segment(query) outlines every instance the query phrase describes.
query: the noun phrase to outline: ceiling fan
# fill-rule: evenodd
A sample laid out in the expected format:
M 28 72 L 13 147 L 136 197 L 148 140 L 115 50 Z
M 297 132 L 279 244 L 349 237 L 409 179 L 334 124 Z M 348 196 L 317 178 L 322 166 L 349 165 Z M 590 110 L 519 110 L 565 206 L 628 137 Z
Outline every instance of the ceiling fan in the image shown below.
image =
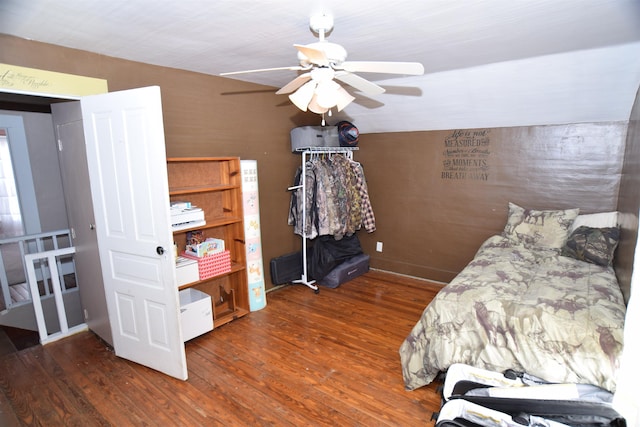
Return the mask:
M 424 75 L 424 68 L 422 64 L 414 62 L 347 61 L 347 51 L 340 45 L 327 41 L 325 37 L 333 28 L 333 18 L 327 15 L 311 16 L 310 27 L 313 32 L 318 34 L 318 42 L 305 45 L 293 44 L 298 51 L 299 65 L 295 66 L 251 70 L 221 73 L 222 76 L 247 73 L 281 70 L 302 71 L 299 75 L 276 92 L 276 94 L 288 94 L 291 101 L 302 111 L 311 111 L 318 114 L 331 113 L 331 109 L 335 107 L 339 112 L 356 98 L 334 80 L 338 80 L 367 95 L 376 95 L 385 92 L 384 88 L 357 75 L 356 72 L 366 72 L 409 75 Z

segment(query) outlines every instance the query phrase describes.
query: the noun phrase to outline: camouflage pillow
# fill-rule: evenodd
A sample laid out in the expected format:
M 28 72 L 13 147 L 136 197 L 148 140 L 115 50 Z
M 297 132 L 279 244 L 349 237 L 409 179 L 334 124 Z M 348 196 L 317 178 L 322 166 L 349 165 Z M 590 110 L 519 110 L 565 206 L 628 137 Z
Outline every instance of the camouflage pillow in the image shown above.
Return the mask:
M 558 249 L 562 248 L 566 241 L 572 224 L 579 213 L 579 209 L 557 210 L 535 210 L 523 208 L 513 203 L 509 203 L 508 221 L 504 228 L 503 235 L 513 242 L 527 246 L 534 246 L 538 247 Z
M 619 228 L 615 227 L 599 228 L 595 228 L 584 226 L 580 226 L 571 234 L 561 252 L 563 256 L 571 257 L 583 261 L 602 266 L 609 266 L 613 263 L 614 253 L 619 241 Z

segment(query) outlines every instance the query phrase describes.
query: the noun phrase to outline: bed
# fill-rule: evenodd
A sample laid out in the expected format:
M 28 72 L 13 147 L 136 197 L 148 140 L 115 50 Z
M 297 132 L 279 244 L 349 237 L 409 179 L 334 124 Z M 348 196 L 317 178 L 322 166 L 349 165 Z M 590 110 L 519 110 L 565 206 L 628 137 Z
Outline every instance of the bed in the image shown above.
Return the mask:
M 625 306 L 612 264 L 619 233 L 615 220 L 615 212 L 582 216 L 577 209 L 546 211 L 531 210 L 510 203 L 507 223 L 502 234 L 490 237 L 481 245 L 474 258 L 449 284 L 444 287 L 426 308 L 399 349 L 405 388 L 412 390 L 428 384 L 453 363 L 462 363 L 498 372 L 513 368 L 553 382 L 586 383 L 596 385 L 613 392 L 622 347 Z

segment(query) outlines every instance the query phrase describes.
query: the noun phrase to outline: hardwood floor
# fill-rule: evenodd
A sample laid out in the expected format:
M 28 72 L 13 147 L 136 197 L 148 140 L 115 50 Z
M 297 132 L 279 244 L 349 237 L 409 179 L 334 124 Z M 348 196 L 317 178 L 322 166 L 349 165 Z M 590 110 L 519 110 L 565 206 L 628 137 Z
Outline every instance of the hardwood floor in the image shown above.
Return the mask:
M 398 347 L 442 285 L 377 271 L 372 271 L 335 289 L 321 288 L 319 295 L 302 285 L 287 286 L 267 294 L 267 307 L 186 343 L 189 380 L 180 381 L 115 356 L 111 349 L 90 332 L 84 332 L 51 344 L 29 348 L 0 358 L 0 426 L 38 425 L 49 426 L 215 426 L 397 426 L 432 425 L 431 416 L 440 406 L 440 395 L 435 384 L 410 392 L 404 390 L 398 353 Z

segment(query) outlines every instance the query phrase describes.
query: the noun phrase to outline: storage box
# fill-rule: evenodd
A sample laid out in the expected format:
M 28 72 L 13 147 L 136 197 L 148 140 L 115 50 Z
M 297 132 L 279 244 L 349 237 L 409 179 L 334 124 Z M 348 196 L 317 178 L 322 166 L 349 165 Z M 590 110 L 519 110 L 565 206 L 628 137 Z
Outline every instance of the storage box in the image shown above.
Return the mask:
M 182 253 L 185 257 L 197 260 L 198 265 L 199 279 L 202 280 L 222 274 L 226 273 L 231 271 L 231 266 L 230 251 L 226 250 L 225 251 L 202 257 L 197 257 L 190 253 L 186 252 Z
M 179 292 L 181 319 L 181 328 L 184 342 L 190 340 L 209 331 L 213 330 L 213 316 L 212 311 L 211 296 L 194 288 L 188 288 Z
M 201 243 L 195 244 L 190 244 L 186 246 L 186 252 L 193 255 L 198 257 L 202 257 L 222 252 L 225 250 L 225 242 L 221 239 L 209 238 Z
M 293 152 L 299 151 L 311 147 L 340 147 L 338 131 L 336 126 L 327 126 L 323 127 L 315 126 L 294 127 L 290 132 L 291 142 Z
M 190 283 L 195 282 L 199 280 L 199 272 L 198 267 L 197 260 L 179 256 L 176 260 L 176 273 L 177 285 L 180 286 Z

